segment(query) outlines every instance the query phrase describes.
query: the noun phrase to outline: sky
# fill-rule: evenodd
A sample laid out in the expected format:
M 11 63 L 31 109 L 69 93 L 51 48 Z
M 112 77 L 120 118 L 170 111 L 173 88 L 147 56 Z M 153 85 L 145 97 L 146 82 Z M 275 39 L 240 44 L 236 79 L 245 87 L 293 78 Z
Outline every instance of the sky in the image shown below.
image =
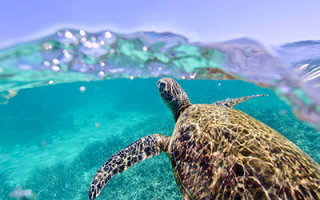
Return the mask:
M 0 13 L 0 49 L 14 44 L 40 38 L 49 35 L 62 28 L 70 28 L 83 29 L 90 32 L 108 30 L 123 33 L 129 33 L 137 31 L 156 31 L 161 32 L 168 31 L 183 35 L 195 42 L 216 42 L 243 37 L 253 38 L 264 44 L 280 44 L 297 41 L 315 39 L 320 40 L 320 0 L 314 0 L 199 0 L 163 0 L 159 1 L 153 0 L 90 0 L 85 1 L 74 0 L 1 0 Z

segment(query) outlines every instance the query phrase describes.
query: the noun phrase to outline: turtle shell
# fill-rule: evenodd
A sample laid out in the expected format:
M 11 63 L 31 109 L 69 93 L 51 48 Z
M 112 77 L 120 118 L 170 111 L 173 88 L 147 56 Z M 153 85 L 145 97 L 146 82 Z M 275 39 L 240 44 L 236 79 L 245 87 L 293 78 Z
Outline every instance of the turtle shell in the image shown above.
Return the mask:
M 240 111 L 223 106 L 198 104 L 189 106 L 179 117 L 169 144 L 168 154 L 171 160 L 175 178 L 183 199 L 281 199 L 320 199 L 320 166 L 294 144 L 270 127 Z

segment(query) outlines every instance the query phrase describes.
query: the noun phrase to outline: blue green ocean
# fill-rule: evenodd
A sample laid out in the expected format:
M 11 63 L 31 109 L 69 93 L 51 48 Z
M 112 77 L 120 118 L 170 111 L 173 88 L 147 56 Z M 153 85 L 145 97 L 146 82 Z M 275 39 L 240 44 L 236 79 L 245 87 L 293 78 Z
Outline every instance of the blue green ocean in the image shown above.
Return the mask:
M 205 47 L 188 43 L 180 38 L 173 43 L 156 42 L 162 38 L 169 41 L 171 35 L 157 35 L 156 40 L 145 45 L 143 40 L 136 35 L 130 37 L 118 35 L 116 39 L 98 43 L 99 47 L 85 42 L 83 47 L 77 49 L 72 43 L 65 40 L 59 43 L 57 39 L 48 38 L 0 51 L 0 93 L 1 97 L 0 114 L 0 200 L 17 199 L 59 200 L 64 199 L 87 199 L 89 186 L 98 168 L 112 155 L 141 137 L 156 133 L 171 136 L 175 123 L 170 112 L 161 100 L 156 84 L 160 77 L 174 77 L 188 94 L 191 104 L 210 104 L 216 101 L 258 94 L 268 94 L 268 97 L 255 98 L 240 104 L 235 107 L 275 129 L 297 145 L 320 164 L 320 133 L 317 129 L 317 114 L 319 108 L 315 94 L 318 89 L 309 90 L 295 85 L 299 79 L 292 79 L 285 70 L 267 66 L 269 57 L 258 57 L 254 55 L 256 46 L 246 40 L 246 48 L 242 48 L 246 59 L 251 56 L 252 60 L 236 60 L 237 56 L 232 57 L 240 47 L 230 46 L 226 52 L 221 46 Z M 121 174 L 113 177 L 98 199 L 124 199 L 180 200 L 181 196 L 175 182 L 169 158 L 164 153 L 137 164 Z M 147 51 L 158 52 L 157 59 L 143 52 Z M 316 63 L 303 69 L 311 71 L 319 66 Z M 294 69 L 301 68 L 302 62 L 289 62 L 295 64 Z M 227 73 L 212 71 L 207 69 L 221 69 Z M 260 61 L 263 69 L 254 68 Z M 72 61 L 66 61 L 69 55 L 73 55 Z M 299 72 L 301 80 L 306 73 Z M 70 40 L 71 35 L 65 34 L 66 38 Z M 301 48 L 300 42 L 294 47 Z M 113 51 L 118 55 L 107 54 Z M 291 48 L 283 45 L 282 49 Z M 221 59 L 228 59 L 227 64 Z M 247 66 L 246 71 L 241 66 Z M 105 36 L 110 39 L 110 35 Z

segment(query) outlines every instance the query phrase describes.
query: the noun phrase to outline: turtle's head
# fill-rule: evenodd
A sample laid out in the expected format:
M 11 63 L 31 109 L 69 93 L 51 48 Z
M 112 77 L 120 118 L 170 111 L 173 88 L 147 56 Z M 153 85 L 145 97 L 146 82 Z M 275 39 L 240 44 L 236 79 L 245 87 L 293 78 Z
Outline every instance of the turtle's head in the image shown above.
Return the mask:
M 157 82 L 157 86 L 158 88 L 163 101 L 167 106 L 170 110 L 174 117 L 175 121 L 177 121 L 177 120 L 184 109 L 191 105 L 191 104 L 187 95 L 185 92 L 178 83 L 174 80 L 170 78 L 162 78 Z

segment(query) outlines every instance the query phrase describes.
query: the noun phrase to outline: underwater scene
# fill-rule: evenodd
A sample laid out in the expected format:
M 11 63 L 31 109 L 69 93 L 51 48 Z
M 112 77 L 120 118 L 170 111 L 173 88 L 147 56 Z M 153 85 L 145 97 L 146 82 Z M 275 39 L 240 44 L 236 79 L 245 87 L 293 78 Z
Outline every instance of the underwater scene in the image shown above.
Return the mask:
M 0 200 L 15 199 L 36 199 L 40 200 L 53 199 L 88 199 L 88 191 L 92 180 L 99 167 L 111 156 L 140 138 L 155 133 L 171 136 L 175 125 L 174 117 L 161 99 L 156 83 L 162 77 L 172 77 L 180 84 L 187 94 L 192 104 L 211 104 L 217 101 L 259 94 L 268 94 L 268 96 L 251 99 L 233 107 L 244 112 L 273 128 L 298 146 L 319 164 L 320 162 L 320 97 L 319 93 L 320 41 L 306 41 L 287 44 L 276 47 L 266 47 L 253 40 L 246 38 L 211 44 L 190 43 L 187 38 L 171 33 L 142 32 L 130 34 L 122 34 L 105 31 L 97 33 L 88 33 L 83 30 L 65 29 L 47 37 L 1 50 L 0 57 Z M 164 153 L 139 163 L 124 172 L 113 177 L 102 191 L 98 199 L 124 199 L 180 200 L 181 195 L 175 181 L 170 159 Z

